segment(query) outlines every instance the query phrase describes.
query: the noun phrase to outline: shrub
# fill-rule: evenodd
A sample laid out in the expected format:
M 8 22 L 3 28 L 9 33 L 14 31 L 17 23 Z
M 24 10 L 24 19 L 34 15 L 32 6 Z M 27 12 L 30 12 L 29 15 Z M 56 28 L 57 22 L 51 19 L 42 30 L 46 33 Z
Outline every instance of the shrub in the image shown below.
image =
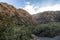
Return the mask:
M 46 24 L 42 24 L 36 25 L 38 26 L 34 28 L 33 33 L 34 34 L 38 36 L 47 37 L 53 37 L 57 35 L 60 35 L 60 23 L 58 22 L 51 22 Z
M 0 35 L 1 35 L 0 38 L 0 40 L 30 40 L 31 38 L 31 28 L 30 27 L 32 26 L 21 26 L 15 25 L 11 25 L 7 27 L 7 29 L 6 27 L 4 31 L 0 30 L 2 31 Z M 3 33 L 3 34 L 2 35 L 2 33 Z

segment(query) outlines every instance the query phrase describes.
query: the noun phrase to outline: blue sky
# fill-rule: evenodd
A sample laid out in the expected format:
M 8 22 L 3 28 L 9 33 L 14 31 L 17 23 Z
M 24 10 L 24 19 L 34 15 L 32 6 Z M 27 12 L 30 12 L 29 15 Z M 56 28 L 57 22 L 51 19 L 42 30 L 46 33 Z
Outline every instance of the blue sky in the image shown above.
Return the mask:
M 45 11 L 45 8 L 47 8 L 46 11 L 55 10 L 54 11 L 59 9 L 60 7 L 60 0 L 0 0 L 0 2 L 5 2 L 14 6 L 17 8 L 22 8 L 26 10 L 32 14 L 34 14 L 39 12 L 42 11 L 40 10 Z M 56 9 L 54 9 L 55 6 Z M 49 7 L 49 10 L 48 9 Z M 32 13 L 32 11 L 33 11 L 33 12 Z
M 56 4 L 60 4 L 60 0 L 0 0 L 0 2 L 6 2 L 12 5 L 13 5 L 18 8 L 19 7 L 24 7 L 26 3 L 26 2 L 30 2 L 32 4 L 41 6 L 52 5 Z

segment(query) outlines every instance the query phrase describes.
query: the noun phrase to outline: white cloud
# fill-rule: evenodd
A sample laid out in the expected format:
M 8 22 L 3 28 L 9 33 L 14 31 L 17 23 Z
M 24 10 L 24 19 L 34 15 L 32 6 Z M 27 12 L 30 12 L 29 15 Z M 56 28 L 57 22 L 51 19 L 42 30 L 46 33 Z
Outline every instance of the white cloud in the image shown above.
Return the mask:
M 39 12 L 50 11 L 56 11 L 60 10 L 60 4 L 55 4 L 55 5 L 43 7 L 41 7 L 36 11 Z
M 35 10 L 36 6 L 35 9 L 33 5 L 31 5 L 28 1 L 23 9 L 27 10 L 29 13 L 34 14 L 35 12 Z
M 30 2 L 26 2 L 27 5 L 30 5 Z
M 27 10 L 30 14 L 35 14 L 40 12 L 49 11 L 57 11 L 58 10 L 59 12 L 60 8 L 60 4 L 58 4 L 47 6 L 49 5 L 41 7 L 32 5 L 31 6 L 30 2 L 27 2 L 27 3 L 23 9 Z

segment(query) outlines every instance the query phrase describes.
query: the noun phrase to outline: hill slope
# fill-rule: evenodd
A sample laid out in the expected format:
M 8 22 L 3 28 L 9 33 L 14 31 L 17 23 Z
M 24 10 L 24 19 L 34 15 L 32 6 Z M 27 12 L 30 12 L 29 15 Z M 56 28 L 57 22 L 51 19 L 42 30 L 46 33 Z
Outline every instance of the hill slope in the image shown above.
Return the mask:
M 0 21 L 4 22 L 3 21 L 5 22 L 6 20 L 6 24 L 8 20 L 9 21 L 10 18 L 10 22 L 17 24 L 33 24 L 33 19 L 31 15 L 26 11 L 22 9 L 17 9 L 13 6 L 6 3 L 0 2 L 0 12 L 1 16 L 0 14 L 1 17 L 3 14 L 3 18 L 0 17 Z M 5 17 L 6 15 L 6 19 Z M 8 18 L 9 19 L 7 19 L 7 18 Z
M 33 17 L 35 17 L 38 23 L 43 23 L 54 22 L 60 22 L 60 11 L 48 11 L 44 12 L 33 15 Z

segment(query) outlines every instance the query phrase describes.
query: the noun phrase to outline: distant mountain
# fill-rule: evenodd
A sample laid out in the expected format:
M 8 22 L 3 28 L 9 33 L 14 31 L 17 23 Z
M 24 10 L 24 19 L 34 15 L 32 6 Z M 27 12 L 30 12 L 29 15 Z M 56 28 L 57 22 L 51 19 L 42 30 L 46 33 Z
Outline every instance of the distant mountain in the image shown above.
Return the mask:
M 34 16 L 37 21 L 37 23 L 43 23 L 54 22 L 60 22 L 60 11 L 47 11 L 39 13 L 33 15 L 33 18 Z
M 13 6 L 6 3 L 0 2 L 0 24 L 3 23 L 7 23 L 11 22 L 15 24 L 20 24 L 18 25 L 23 24 L 27 24 L 25 25 L 30 24 L 34 24 L 34 18 L 30 15 L 32 14 L 30 14 L 26 11 L 22 9 L 17 9 Z

